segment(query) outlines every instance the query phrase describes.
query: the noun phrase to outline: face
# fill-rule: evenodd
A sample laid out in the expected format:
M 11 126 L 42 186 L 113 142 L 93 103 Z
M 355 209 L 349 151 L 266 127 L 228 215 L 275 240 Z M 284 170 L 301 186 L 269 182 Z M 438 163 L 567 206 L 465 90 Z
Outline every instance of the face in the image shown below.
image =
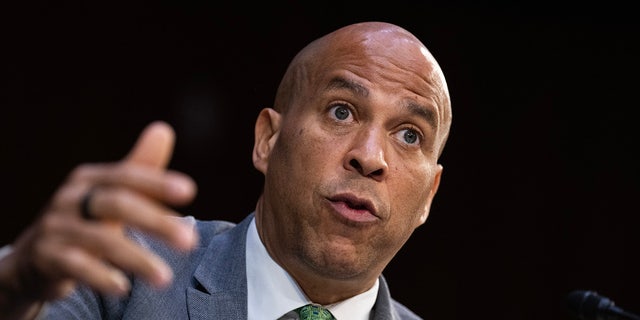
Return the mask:
M 348 45 L 339 39 L 329 43 L 321 55 L 303 67 L 306 75 L 287 109 L 281 114 L 265 109 L 258 119 L 257 136 L 263 127 L 263 152 L 257 157 L 254 149 L 254 163 L 265 175 L 264 195 L 257 215 L 261 237 L 272 256 L 294 276 L 311 273 L 320 277 L 336 280 L 374 281 L 416 228 L 425 222 L 440 179 L 442 168 L 436 161 L 443 140 L 441 136 L 442 114 L 440 83 L 434 80 L 437 69 L 416 43 L 408 43 L 396 35 L 378 35 L 371 40 L 354 44 L 352 37 Z

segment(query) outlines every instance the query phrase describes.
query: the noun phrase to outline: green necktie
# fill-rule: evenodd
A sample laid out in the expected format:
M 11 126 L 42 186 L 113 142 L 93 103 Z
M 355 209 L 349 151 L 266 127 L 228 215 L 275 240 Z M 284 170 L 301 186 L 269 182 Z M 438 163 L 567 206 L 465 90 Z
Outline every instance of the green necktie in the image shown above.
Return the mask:
M 335 320 L 335 317 L 331 314 L 329 310 L 326 309 L 321 306 L 309 304 L 298 309 L 298 313 L 300 317 L 300 320 Z

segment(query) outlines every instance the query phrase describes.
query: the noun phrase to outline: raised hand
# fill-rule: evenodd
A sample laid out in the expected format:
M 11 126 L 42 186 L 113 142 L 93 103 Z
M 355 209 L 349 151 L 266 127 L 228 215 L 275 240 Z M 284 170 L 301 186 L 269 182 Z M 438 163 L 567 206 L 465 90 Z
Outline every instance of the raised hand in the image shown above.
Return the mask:
M 159 287 L 167 286 L 172 280 L 172 270 L 158 257 L 131 241 L 125 233 L 125 227 L 132 227 L 154 235 L 180 250 L 190 250 L 197 241 L 197 235 L 193 227 L 182 223 L 174 217 L 178 215 L 171 207 L 189 203 L 196 195 L 196 186 L 193 180 L 184 174 L 167 169 L 173 150 L 175 138 L 172 128 L 164 122 L 153 122 L 145 129 L 128 155 L 120 161 L 113 163 L 83 164 L 74 169 L 63 184 L 57 190 L 37 221 L 19 237 L 12 247 L 12 252 L 0 262 L 0 315 L 27 313 L 43 301 L 60 298 L 70 293 L 80 281 L 101 293 L 114 295 L 125 294 L 131 287 L 125 274 L 132 273 Z

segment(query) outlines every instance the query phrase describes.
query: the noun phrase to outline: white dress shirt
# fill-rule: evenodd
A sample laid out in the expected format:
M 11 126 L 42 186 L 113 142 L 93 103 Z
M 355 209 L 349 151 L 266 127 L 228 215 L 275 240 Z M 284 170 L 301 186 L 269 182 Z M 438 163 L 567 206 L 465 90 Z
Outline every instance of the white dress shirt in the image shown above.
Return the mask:
M 288 312 L 311 302 L 306 296 L 291 276 L 270 257 L 259 237 L 256 226 L 255 219 L 253 219 L 247 233 L 246 259 L 248 291 L 248 320 L 273 320 L 278 319 Z M 337 320 L 368 320 L 371 310 L 376 300 L 379 284 L 377 279 L 372 288 L 358 295 L 343 301 L 324 307 L 330 310 Z

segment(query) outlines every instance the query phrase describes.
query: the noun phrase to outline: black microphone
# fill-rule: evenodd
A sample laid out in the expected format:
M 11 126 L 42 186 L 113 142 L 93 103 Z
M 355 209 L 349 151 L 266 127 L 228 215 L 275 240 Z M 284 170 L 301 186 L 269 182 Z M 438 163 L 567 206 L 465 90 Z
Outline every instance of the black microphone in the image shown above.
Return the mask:
M 571 313 L 579 319 L 586 320 L 640 320 L 640 316 L 628 312 L 616 306 L 613 301 L 606 297 L 601 296 L 593 291 L 576 290 L 569 293 L 567 298 L 568 306 Z

